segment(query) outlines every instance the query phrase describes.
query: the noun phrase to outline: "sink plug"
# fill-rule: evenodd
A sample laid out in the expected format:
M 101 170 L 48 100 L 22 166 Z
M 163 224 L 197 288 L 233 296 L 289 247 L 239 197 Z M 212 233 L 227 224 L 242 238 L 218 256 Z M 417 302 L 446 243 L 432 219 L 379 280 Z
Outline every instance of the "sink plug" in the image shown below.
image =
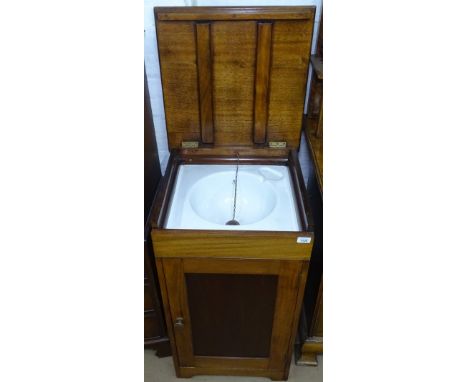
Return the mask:
M 225 225 L 240 225 L 240 224 L 235 218 L 236 211 L 237 191 L 238 174 L 239 164 L 239 154 L 240 153 L 236 152 L 237 156 L 237 162 L 236 167 L 235 178 L 233 181 L 235 187 L 234 188 L 234 194 L 233 211 L 233 215 L 232 219 L 225 223 Z

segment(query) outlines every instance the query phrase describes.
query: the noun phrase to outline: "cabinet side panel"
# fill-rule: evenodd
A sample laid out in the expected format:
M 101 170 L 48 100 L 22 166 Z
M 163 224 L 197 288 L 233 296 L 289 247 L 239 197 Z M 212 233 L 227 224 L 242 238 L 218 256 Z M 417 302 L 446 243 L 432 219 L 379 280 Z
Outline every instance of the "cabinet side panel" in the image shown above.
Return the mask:
M 299 308 L 302 298 L 306 272 L 302 271 L 304 262 L 296 261 L 283 261 L 281 267 L 279 277 L 278 292 L 278 296 L 275 307 L 276 311 L 273 330 L 269 369 L 281 369 L 288 368 L 292 351 L 292 343 L 296 334 Z

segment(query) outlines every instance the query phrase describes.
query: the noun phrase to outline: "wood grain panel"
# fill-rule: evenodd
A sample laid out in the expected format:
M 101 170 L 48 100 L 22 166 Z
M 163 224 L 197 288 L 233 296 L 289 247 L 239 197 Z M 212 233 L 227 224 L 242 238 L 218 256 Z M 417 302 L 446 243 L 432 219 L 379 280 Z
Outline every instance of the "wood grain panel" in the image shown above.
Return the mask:
M 299 277 L 302 263 L 297 261 L 285 262 L 282 263 L 279 275 L 278 296 L 276 303 L 276 313 L 274 321 L 271 342 L 271 351 L 269 365 L 269 369 L 281 369 L 286 366 L 285 362 L 290 359 L 291 353 L 289 350 L 289 345 L 290 339 L 294 337 L 292 330 L 295 318 L 294 311 L 295 313 L 297 295 L 299 290 Z
M 268 141 L 286 141 L 288 146 L 296 148 L 299 146 L 308 70 L 313 21 L 297 21 L 293 22 L 283 21 L 276 21 L 274 27 L 272 49 L 272 58 L 270 78 L 270 86 L 268 128 Z
M 157 32 L 164 102 L 169 149 L 179 148 L 182 140 L 200 141 L 198 81 L 197 58 L 194 24 L 190 22 L 157 22 Z
M 210 357 L 194 356 L 196 367 L 205 368 L 216 368 L 223 367 L 231 369 L 266 369 L 268 366 L 268 359 L 262 358 L 257 358 L 217 357 Z
M 167 323 L 172 329 L 177 346 L 177 350 L 179 357 L 179 362 L 181 366 L 193 366 L 193 356 L 192 339 L 189 310 L 186 303 L 187 299 L 182 261 L 181 259 L 164 259 L 163 265 L 168 296 L 169 296 L 169 306 L 173 322 L 180 317 L 185 321 L 184 327 L 175 327 L 171 321 Z
M 312 12 L 315 8 L 309 7 L 294 6 L 288 7 L 276 7 L 272 6 L 266 7 L 200 7 L 155 7 L 155 15 L 157 20 L 168 20 L 179 21 L 190 20 L 194 21 L 199 20 L 245 20 L 268 19 L 274 19 L 278 20 L 285 19 L 294 20 L 307 19 L 311 18 Z
M 281 265 L 281 261 L 273 260 L 266 262 L 262 260 L 240 259 L 236 260 L 235 262 L 230 259 L 210 259 L 210 261 L 206 261 L 206 259 L 198 258 L 188 258 L 184 260 L 184 270 L 188 273 L 212 273 L 237 274 L 260 275 L 260 274 L 275 275 L 279 274 Z
M 161 295 L 164 307 L 164 311 L 167 327 L 168 335 L 170 340 L 170 344 L 174 365 L 176 373 L 178 377 L 180 368 L 179 359 L 173 328 L 169 323 L 172 323 L 172 314 L 169 308 L 169 295 L 167 289 L 167 284 L 164 269 L 163 259 L 155 258 L 156 263 L 156 267 L 161 287 Z
M 163 329 L 161 326 L 160 322 L 157 320 L 156 313 L 152 312 L 146 312 L 144 316 L 144 335 L 145 339 L 160 338 L 162 338 L 165 334 Z
M 313 321 L 310 330 L 310 334 L 309 332 L 310 337 L 323 337 L 323 277 L 320 283 L 319 290 L 316 301 L 313 316 Z
M 197 48 L 198 85 L 199 89 L 200 113 L 200 120 L 202 143 L 214 143 L 213 127 L 212 86 L 212 63 L 211 54 L 210 23 L 198 23 L 196 26 Z
M 309 259 L 313 243 L 313 232 L 292 232 L 288 233 L 280 232 L 234 231 L 177 230 L 167 229 L 153 229 L 152 236 L 157 257 L 164 257 L 237 258 L 264 259 L 303 260 Z M 309 244 L 297 244 L 297 236 L 306 236 L 312 238 Z
M 278 275 L 207 273 L 191 273 L 184 269 L 192 329 L 194 356 L 257 358 L 268 358 L 270 354 L 270 346 L 272 326 L 274 314 Z
M 235 142 L 239 145 L 252 145 L 253 139 L 253 114 L 256 49 L 256 25 L 255 21 L 224 22 L 220 21 L 212 24 L 213 73 L 214 79 L 213 89 L 214 97 L 215 145 L 228 146 Z
M 223 156 L 227 157 L 236 158 L 236 154 L 238 151 L 240 155 L 246 157 L 252 157 L 252 158 L 261 156 L 276 157 L 283 157 L 288 156 L 290 149 L 272 149 L 263 147 L 253 146 L 245 146 L 229 145 L 231 146 L 217 147 L 202 147 L 195 149 L 184 149 L 180 150 L 180 154 L 186 154 L 202 156 L 208 157 L 209 156 Z
M 262 149 L 267 141 L 286 141 L 289 149 L 298 148 L 304 103 L 308 65 L 315 9 L 311 7 L 302 7 L 299 11 L 286 7 L 271 11 L 265 8 L 252 8 L 248 19 L 244 19 L 245 12 L 235 7 L 228 11 L 224 8 L 198 9 L 184 9 L 156 12 L 163 88 L 169 148 L 180 148 L 182 141 L 198 141 L 203 144 L 225 147 L 247 147 Z M 201 22 L 197 28 L 195 21 L 162 21 L 167 20 L 182 20 L 186 17 Z M 227 15 L 226 21 L 217 17 L 221 14 Z M 271 50 L 267 48 L 271 37 Z M 194 16 L 187 17 L 192 11 Z
M 268 115 L 268 95 L 269 87 L 270 65 L 271 47 L 272 23 L 259 22 L 257 29 L 257 59 L 256 66 L 255 89 L 255 108 L 254 143 L 265 143 Z
M 291 329 L 291 335 L 289 339 L 289 345 L 287 355 L 284 360 L 285 374 L 288 376 L 291 362 L 289 362 L 290 358 L 292 354 L 297 333 L 298 333 L 299 319 L 303 303 L 304 293 L 308 270 L 309 268 L 309 261 L 303 261 L 302 264 L 298 278 L 297 294 L 295 298 L 296 303 L 294 310 L 292 314 L 293 319 Z
M 190 378 L 194 376 L 200 375 L 231 376 L 253 376 L 269 378 L 274 381 L 283 381 L 288 379 L 288 375 L 282 370 L 269 370 L 250 368 L 246 367 L 240 368 L 231 368 L 228 364 L 227 366 L 215 367 L 181 367 L 176 371 L 179 373 L 178 378 Z
M 157 186 L 161 177 L 160 160 L 159 162 L 158 150 L 155 135 L 155 131 L 147 81 L 146 70 L 144 73 L 144 220 L 146 224 L 156 191 Z
M 178 377 L 203 374 L 244 375 L 257 375 L 270 376 L 276 379 L 287 378 L 292 350 L 307 272 L 308 261 L 277 261 L 210 259 L 158 259 L 158 269 L 163 285 L 162 289 L 165 306 L 169 308 L 171 319 L 180 316 L 185 319 L 185 328 L 170 327 L 171 341 L 174 337 L 177 349 L 176 370 Z M 253 345 L 246 340 L 237 341 L 231 330 L 235 325 L 229 324 L 229 320 L 236 318 L 241 322 L 237 330 L 241 332 L 240 337 L 255 326 L 255 318 L 249 319 L 249 315 L 259 316 L 257 325 L 268 325 L 264 316 L 267 312 L 268 317 L 273 317 L 272 327 L 264 331 L 259 344 Z M 205 349 L 199 353 L 218 352 L 229 356 L 206 356 L 194 355 L 194 341 L 208 341 Z M 253 307 L 256 298 L 265 299 L 259 305 L 266 304 L 265 306 Z M 259 272 L 263 266 L 264 273 L 248 273 L 252 268 Z M 240 357 L 232 356 L 230 352 L 234 353 L 248 354 Z M 241 283 L 234 281 L 231 277 L 242 277 Z M 252 357 L 251 352 L 260 353 L 263 357 Z M 275 266 L 275 272 L 271 274 L 270 263 Z M 259 291 L 253 296 L 248 296 L 251 290 Z M 223 347 L 215 342 L 223 339 Z M 262 342 L 269 338 L 269 345 Z M 190 276 L 196 279 L 190 281 Z M 190 288 L 189 294 L 186 286 Z

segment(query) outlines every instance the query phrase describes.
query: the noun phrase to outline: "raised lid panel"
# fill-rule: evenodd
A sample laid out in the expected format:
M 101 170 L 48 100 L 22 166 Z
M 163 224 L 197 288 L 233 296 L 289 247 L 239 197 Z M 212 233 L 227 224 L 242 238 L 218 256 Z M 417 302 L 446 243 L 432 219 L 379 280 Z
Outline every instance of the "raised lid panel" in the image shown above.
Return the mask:
M 268 141 L 278 141 L 295 142 L 294 147 L 299 145 L 301 127 L 303 114 L 305 90 L 310 54 L 304 55 L 304 52 L 309 52 L 310 46 L 308 39 L 311 35 L 311 24 L 306 22 L 299 22 L 277 21 L 274 26 L 272 49 L 272 60 L 270 76 L 269 114 L 267 131 Z
M 288 149 L 296 149 L 299 144 L 315 8 L 311 7 L 182 7 L 178 8 L 155 8 L 157 33 L 169 146 L 172 150 L 181 148 L 183 142 L 198 142 L 199 147 L 230 147 L 234 146 L 262 148 L 269 147 L 269 142 L 285 142 Z
M 213 75 L 214 81 L 213 86 L 214 98 L 214 126 L 215 144 L 221 146 L 230 146 L 234 143 L 247 146 L 252 144 L 253 109 L 254 95 L 256 32 L 256 21 L 220 21 L 212 23 L 212 42 L 214 57 Z
M 180 146 L 182 140 L 192 141 L 200 139 L 199 107 L 197 61 L 195 38 L 195 27 L 193 23 L 169 23 L 158 23 L 157 29 L 161 71 L 163 76 L 163 87 L 165 114 L 169 145 L 172 148 Z

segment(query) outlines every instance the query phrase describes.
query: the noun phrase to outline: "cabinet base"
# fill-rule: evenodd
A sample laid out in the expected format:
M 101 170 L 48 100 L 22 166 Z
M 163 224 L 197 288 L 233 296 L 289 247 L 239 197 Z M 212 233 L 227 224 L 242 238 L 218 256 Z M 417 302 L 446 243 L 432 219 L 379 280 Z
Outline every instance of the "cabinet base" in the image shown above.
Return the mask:
M 301 366 L 318 366 L 317 355 L 323 353 L 323 337 L 316 337 L 311 339 L 306 340 L 296 353 L 296 365 Z
M 207 375 L 240 376 L 245 376 L 264 377 L 269 378 L 273 381 L 287 381 L 289 373 L 282 370 L 255 370 L 251 369 L 247 370 L 239 369 L 208 368 L 195 367 L 180 367 L 176 372 L 178 378 L 190 378 L 194 376 L 203 375 Z

